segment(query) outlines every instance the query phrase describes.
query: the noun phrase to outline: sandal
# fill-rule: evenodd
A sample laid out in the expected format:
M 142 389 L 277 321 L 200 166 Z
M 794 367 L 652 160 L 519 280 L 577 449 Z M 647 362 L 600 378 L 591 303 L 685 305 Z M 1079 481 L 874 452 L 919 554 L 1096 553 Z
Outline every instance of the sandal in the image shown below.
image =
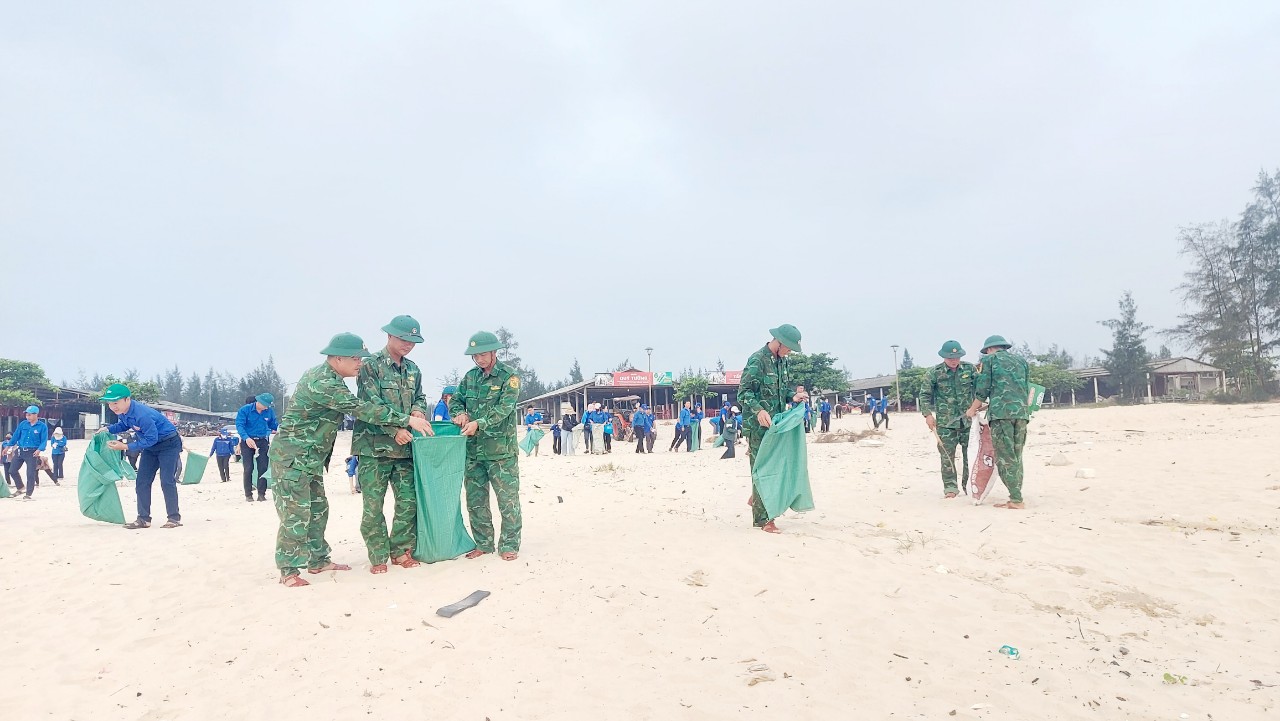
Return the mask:
M 150 528 L 150 522 L 139 519 L 126 524 L 123 527 L 130 530 Z
M 164 524 L 160 527 L 163 528 L 168 529 L 180 527 L 184 524 L 178 521 L 169 520 Z
M 281 584 L 287 587 L 297 587 L 310 585 L 310 583 L 304 579 L 303 579 L 297 574 L 291 574 L 293 575 L 286 576 L 280 579 Z
M 370 571 L 371 574 L 384 574 L 388 572 L 388 566 L 385 564 L 378 564 L 371 566 Z
M 392 560 L 392 563 L 406 569 L 417 567 L 422 565 L 421 562 L 413 558 L 407 551 L 401 556 Z

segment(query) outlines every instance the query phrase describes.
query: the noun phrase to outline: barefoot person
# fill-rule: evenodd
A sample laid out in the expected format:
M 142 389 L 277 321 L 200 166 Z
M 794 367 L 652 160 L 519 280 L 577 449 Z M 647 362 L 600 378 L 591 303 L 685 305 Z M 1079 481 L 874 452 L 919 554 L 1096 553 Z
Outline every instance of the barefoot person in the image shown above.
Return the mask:
M 974 399 L 966 413 L 969 418 L 973 418 L 984 402 L 989 402 L 987 413 L 999 474 L 1011 497 L 1007 503 L 995 504 L 998 508 L 1024 509 L 1022 490 L 1024 468 L 1022 456 L 1026 438 L 1029 415 L 1029 367 L 1024 359 L 1007 351 L 1012 346 L 1002 336 L 993 335 L 984 342 L 983 357 L 977 368 Z
M 299 574 L 304 567 L 311 573 L 351 569 L 349 565 L 332 563 L 329 546 L 324 537 L 330 507 L 323 486 L 322 468 L 324 460 L 333 447 L 338 429 L 348 414 L 360 420 L 385 427 L 409 427 L 424 433 L 431 431 L 429 422 L 394 409 L 382 403 L 360 400 L 350 392 L 343 379 L 357 376 L 364 359 L 370 355 L 359 336 L 341 332 L 320 352 L 327 357 L 325 362 L 305 372 L 297 384 L 291 404 L 281 420 L 270 454 L 273 477 L 273 496 L 280 523 L 276 544 L 276 565 L 280 571 L 282 584 L 291 587 L 309 585 Z
M 412 434 L 407 429 L 393 426 L 385 427 L 357 420 L 354 426 L 351 449 L 358 459 L 359 486 L 362 492 L 363 510 L 360 530 L 366 545 L 372 573 L 379 574 L 388 572 L 388 561 L 405 569 L 422 565 L 411 555 L 416 545 L 417 500 L 411 451 Z M 387 335 L 386 348 L 371 355 L 362 365 L 357 379 L 357 396 L 362 400 L 380 402 L 400 412 L 425 420 L 430 409 L 422 389 L 422 375 L 418 366 L 406 356 L 423 340 L 418 322 L 409 315 L 400 315 L 381 328 Z M 388 487 L 394 496 L 392 525 L 389 533 L 384 511 Z
M 130 388 L 117 382 L 107 387 L 101 398 L 118 418 L 117 422 L 98 430 L 115 434 L 131 431 L 134 439 L 127 443 L 119 441 L 110 441 L 107 445 L 110 449 L 139 454 L 136 481 L 138 514 L 136 520 L 124 525 L 125 529 L 143 529 L 151 526 L 151 513 L 152 487 L 158 471 L 160 478 L 161 491 L 165 502 L 167 521 L 161 528 L 176 528 L 182 525 L 179 510 L 177 481 L 182 445 L 182 440 L 172 422 L 158 411 L 132 398 Z
M 464 375 L 450 404 L 453 422 L 461 427 L 461 435 L 467 436 L 464 486 L 471 529 L 477 548 L 466 555 L 468 559 L 494 552 L 494 530 L 489 500 L 489 487 L 493 486 L 501 519 L 501 530 L 496 549 L 504 560 L 516 560 L 520 546 L 522 522 L 519 498 L 519 476 L 517 454 L 517 402 L 520 390 L 520 379 L 513 369 L 498 361 L 496 352 L 504 347 L 493 333 L 481 331 L 470 338 L 466 352 L 476 365 Z
M 922 382 L 918 399 L 919 408 L 929 429 L 935 433 L 941 458 L 941 471 L 945 498 L 954 498 L 958 495 L 957 470 L 954 458 L 957 445 L 961 448 L 963 460 L 963 478 L 968 478 L 968 442 L 971 423 L 966 413 L 973 401 L 976 376 L 976 366 L 961 360 L 965 352 L 957 341 L 951 340 L 943 344 L 938 354 L 944 361 L 930 369 Z
M 772 338 L 765 346 L 750 356 L 743 371 L 737 399 L 743 411 L 742 431 L 748 441 L 749 467 L 754 469 L 756 458 L 763 436 L 772 423 L 772 416 L 785 411 L 788 402 L 807 402 L 808 398 L 802 391 L 792 392 L 787 376 L 787 356 L 792 352 L 800 352 L 801 333 L 793 325 L 785 324 L 770 330 Z M 753 525 L 769 533 L 780 532 L 766 511 L 754 486 L 749 502 L 752 508 Z

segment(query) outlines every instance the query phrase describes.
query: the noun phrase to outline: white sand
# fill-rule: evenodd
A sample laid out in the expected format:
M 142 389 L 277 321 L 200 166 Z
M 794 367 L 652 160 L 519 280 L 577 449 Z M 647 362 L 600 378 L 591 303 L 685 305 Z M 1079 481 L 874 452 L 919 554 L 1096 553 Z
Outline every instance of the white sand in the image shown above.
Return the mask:
M 1186 406 L 1044 411 L 1033 421 L 1027 451 L 1026 512 L 942 500 L 933 441 L 916 415 L 896 415 L 883 448 L 812 443 L 809 463 L 818 510 L 779 520 L 785 534 L 771 537 L 749 527 L 747 458 L 719 461 L 719 451 L 667 455 L 672 426 L 661 426 L 658 455 L 639 457 L 621 443 L 610 456 L 552 457 L 548 437 L 538 458 L 521 458 L 526 531 L 520 560 L 460 560 L 372 577 L 358 532 L 360 499 L 349 495 L 341 461 L 349 438 L 344 435 L 327 480 L 333 508 L 328 537 L 352 572 L 311 576 L 313 587 L 287 590 L 275 582 L 273 504 L 244 502 L 236 466 L 231 484 L 220 484 L 212 462 L 200 486 L 180 488 L 185 528 L 130 532 L 80 516 L 73 487 L 84 442 L 72 442 L 65 486 L 41 485 L 33 502 L 0 501 L 0 586 L 10 615 L 0 641 L 7 679 L 0 696 L 4 719 L 702 719 L 778 717 L 796 719 L 949 719 L 1106 719 L 1258 719 L 1275 717 L 1280 670 L 1280 575 L 1276 565 L 1280 406 Z M 493 591 L 490 599 L 450 620 L 433 611 L 478 589 Z M 866 428 L 868 419 L 853 415 L 835 428 Z M 1003 643 L 1020 648 L 1020 661 L 996 654 Z M 1187 677 L 1186 686 L 1162 683 L 1165 672 Z M 133 516 L 133 491 L 121 489 L 128 516 Z M 165 517 L 157 484 L 152 515 Z M 1093 480 L 1073 477 L 1083 466 L 1097 470 Z M 1073 465 L 1046 466 L 1061 451 Z

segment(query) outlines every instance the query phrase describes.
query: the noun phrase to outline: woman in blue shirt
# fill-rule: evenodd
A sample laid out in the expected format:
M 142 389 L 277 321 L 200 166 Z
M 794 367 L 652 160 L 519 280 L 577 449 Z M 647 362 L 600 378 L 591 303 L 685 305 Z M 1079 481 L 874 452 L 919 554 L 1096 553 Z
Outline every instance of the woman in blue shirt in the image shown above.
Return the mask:
M 66 452 L 67 442 L 61 427 L 56 427 L 53 432 L 51 453 L 55 486 L 64 476 L 63 466 Z

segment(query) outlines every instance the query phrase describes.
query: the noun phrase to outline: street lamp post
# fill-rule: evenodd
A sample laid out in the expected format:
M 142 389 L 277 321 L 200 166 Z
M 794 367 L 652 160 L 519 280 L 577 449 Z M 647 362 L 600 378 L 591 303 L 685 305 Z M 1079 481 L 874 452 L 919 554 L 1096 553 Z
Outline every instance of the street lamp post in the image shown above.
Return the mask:
M 646 347 L 645 349 L 648 356 L 648 402 L 651 413 L 653 408 L 653 404 L 652 387 L 653 383 L 652 370 L 652 347 Z
M 896 395 L 896 408 L 898 412 L 902 412 L 901 392 L 898 361 L 897 354 L 898 345 L 891 345 L 894 357 L 894 363 Z

